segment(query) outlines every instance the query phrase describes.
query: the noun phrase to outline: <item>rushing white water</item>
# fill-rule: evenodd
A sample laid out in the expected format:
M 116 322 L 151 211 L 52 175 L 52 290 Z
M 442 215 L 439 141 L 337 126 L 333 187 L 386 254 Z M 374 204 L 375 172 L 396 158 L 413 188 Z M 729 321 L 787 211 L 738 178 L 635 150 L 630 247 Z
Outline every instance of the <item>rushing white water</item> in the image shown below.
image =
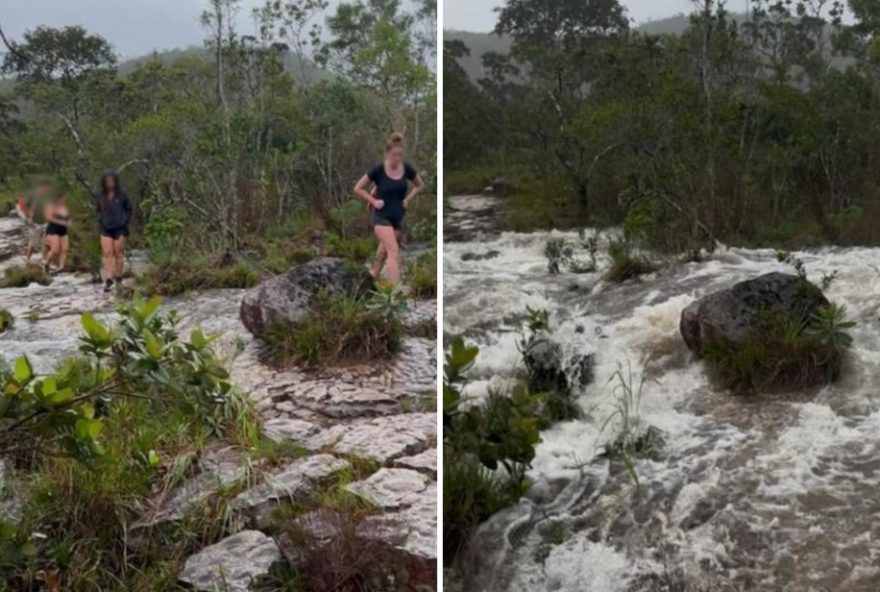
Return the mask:
M 613 286 L 600 281 L 604 260 L 597 274 L 549 276 L 543 250 L 548 238 L 565 238 L 572 246 L 581 244 L 576 232 L 494 233 L 485 214 L 499 206 L 490 199 L 453 198 L 447 224 L 457 228 L 456 240 L 444 245 L 445 334 L 465 336 L 481 348 L 467 393 L 478 398 L 491 386 L 507 383 L 520 363 L 516 343 L 526 305 L 550 310 L 552 335 L 571 353 L 595 353 L 595 380 L 578 394 L 584 419 L 560 423 L 543 433 L 530 476 L 534 483 L 526 499 L 492 518 L 478 533 L 477 551 L 463 561 L 460 570 L 467 590 L 591 592 L 678 591 L 880 591 L 880 335 L 880 249 L 832 248 L 796 254 L 804 260 L 811 280 L 818 283 L 824 274 L 839 273 L 825 295 L 845 307 L 857 324 L 850 360 L 842 378 L 834 385 L 812 391 L 744 397 L 712 389 L 700 361 L 687 352 L 678 330 L 681 311 L 697 297 L 770 271 L 792 271 L 769 250 L 722 249 L 700 263 L 671 263 L 643 279 Z M 621 367 L 636 388 L 645 377 L 638 414 L 640 424 L 661 430 L 664 442 L 658 458 L 637 460 L 638 488 L 628 473 L 599 454 L 615 433 L 614 411 L 616 374 Z M 575 256 L 586 260 L 583 248 Z

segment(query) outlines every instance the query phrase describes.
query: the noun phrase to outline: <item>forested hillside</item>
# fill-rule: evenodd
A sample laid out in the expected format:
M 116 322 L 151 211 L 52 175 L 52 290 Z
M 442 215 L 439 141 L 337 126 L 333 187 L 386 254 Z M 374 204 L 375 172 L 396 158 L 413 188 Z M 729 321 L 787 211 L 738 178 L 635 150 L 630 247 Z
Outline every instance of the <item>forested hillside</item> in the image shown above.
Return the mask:
M 472 51 L 460 38 L 445 41 L 445 161 L 451 169 L 447 192 L 476 191 L 500 177 L 512 188 L 508 224 L 515 228 L 623 224 L 631 238 L 657 250 L 680 251 L 723 242 L 774 245 L 833 243 L 873 244 L 880 240 L 876 134 L 872 131 L 880 122 L 880 84 L 874 38 L 880 13 L 871 3 L 851 2 L 852 22 L 842 23 L 842 4 L 804 0 L 791 3 L 754 0 L 747 19 L 729 14 L 719 2 L 705 0 L 680 33 L 655 35 L 656 26 L 634 31 L 618 1 L 582 3 L 563 0 L 509 1 L 500 13 L 495 34 L 511 41 L 511 52 L 483 54 L 481 78 L 475 83 L 462 65 Z M 558 32 L 550 44 L 545 31 Z

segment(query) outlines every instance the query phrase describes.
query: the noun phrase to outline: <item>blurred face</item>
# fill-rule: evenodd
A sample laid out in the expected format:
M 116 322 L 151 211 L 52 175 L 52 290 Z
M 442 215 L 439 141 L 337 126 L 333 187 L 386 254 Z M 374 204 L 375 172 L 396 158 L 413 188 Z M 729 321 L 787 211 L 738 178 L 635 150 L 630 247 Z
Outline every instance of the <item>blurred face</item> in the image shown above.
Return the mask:
M 398 166 L 404 161 L 405 155 L 405 149 L 401 146 L 393 146 L 386 151 L 386 157 L 390 165 L 394 166 Z
M 110 192 L 115 191 L 117 187 L 116 185 L 116 181 L 115 177 L 110 176 L 104 179 L 104 187 L 105 191 Z
M 67 207 L 69 199 L 67 194 L 66 193 L 59 195 L 59 196 L 56 201 L 58 205 L 65 207 Z

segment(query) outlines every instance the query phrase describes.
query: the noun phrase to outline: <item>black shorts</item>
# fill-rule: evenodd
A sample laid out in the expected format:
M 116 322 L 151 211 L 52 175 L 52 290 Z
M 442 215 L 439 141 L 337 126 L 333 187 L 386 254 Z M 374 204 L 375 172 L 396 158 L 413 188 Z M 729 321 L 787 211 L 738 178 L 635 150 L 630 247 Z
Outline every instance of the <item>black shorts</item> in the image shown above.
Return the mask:
M 402 226 L 404 215 L 402 214 L 396 214 L 384 212 L 380 210 L 374 210 L 371 219 L 371 228 L 377 226 L 391 226 L 396 230 L 400 230 Z
M 68 232 L 68 227 L 59 224 L 48 223 L 46 227 L 46 235 L 50 235 L 62 237 L 67 236 Z
M 107 229 L 102 227 L 100 232 L 101 236 L 110 238 L 116 240 L 122 237 L 127 237 L 129 233 L 128 227 L 125 227 L 113 229 Z

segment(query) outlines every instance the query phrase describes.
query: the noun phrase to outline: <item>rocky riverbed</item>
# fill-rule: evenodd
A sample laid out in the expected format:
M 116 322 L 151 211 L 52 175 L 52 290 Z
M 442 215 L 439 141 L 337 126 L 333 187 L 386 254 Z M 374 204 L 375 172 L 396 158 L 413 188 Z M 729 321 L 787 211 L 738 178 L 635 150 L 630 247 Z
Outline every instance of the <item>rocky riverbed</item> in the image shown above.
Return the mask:
M 332 473 L 346 467 L 353 455 L 371 460 L 377 471 L 348 485 L 350 491 L 370 502 L 379 512 L 374 519 L 382 524 L 364 531 L 428 571 L 436 569 L 437 494 L 435 393 L 436 389 L 436 345 L 434 340 L 407 336 L 402 352 L 390 363 L 310 371 L 273 368 L 262 362 L 262 344 L 248 333 L 238 319 L 242 290 L 217 290 L 164 301 L 163 307 L 180 314 L 182 333 L 200 326 L 205 332 L 222 335 L 217 347 L 230 366 L 233 382 L 253 400 L 262 417 L 264 434 L 272 439 L 294 443 L 308 450 L 310 454 L 271 471 L 233 499 L 238 532 L 190 557 L 180 578 L 200 590 L 243 591 L 289 549 L 263 532 L 267 511 L 280 501 L 306 494 Z M 15 328 L 0 335 L 0 355 L 8 361 L 26 353 L 39 373 L 50 370 L 59 360 L 76 353 L 82 313 L 88 311 L 111 321 L 115 314 L 115 296 L 106 294 L 87 275 L 61 274 L 48 286 L 0 289 L 0 306 L 16 316 Z M 180 519 L 192 505 L 208 498 L 220 488 L 243 482 L 245 477 L 246 453 L 219 448 L 206 452 L 201 473 L 152 501 L 151 509 L 132 526 L 132 532 Z M 12 218 L 0 219 L 0 271 L 23 262 L 19 252 L 20 222 Z M 420 301 L 413 304 L 405 322 L 413 325 L 436 316 L 436 301 Z
M 517 342 L 526 305 L 549 311 L 553 338 L 569 357 L 593 355 L 595 379 L 576 393 L 584 418 L 562 422 L 544 431 L 530 475 L 533 484 L 523 501 L 491 518 L 479 531 L 472 551 L 445 580 L 469 592 L 532 590 L 538 592 L 873 592 L 880 589 L 880 497 L 876 496 L 880 463 L 880 336 L 880 248 L 830 248 L 799 253 L 814 284 L 836 272 L 837 276 L 825 293 L 829 300 L 844 305 L 857 325 L 852 331 L 853 347 L 840 381 L 824 388 L 741 396 L 718 390 L 708 379 L 703 363 L 687 349 L 679 330 L 682 311 L 703 296 L 771 272 L 793 273 L 791 266 L 778 261 L 775 251 L 723 248 L 699 262 L 664 261 L 658 272 L 616 286 L 600 279 L 609 262 L 600 255 L 598 273 L 549 275 L 543 249 L 549 239 L 564 239 L 583 261 L 589 256 L 577 232 L 541 231 L 526 233 L 500 232 L 492 226 L 504 209 L 503 199 L 480 196 L 452 197 L 445 222 L 451 241 L 444 245 L 444 330 L 447 335 L 463 335 L 481 348 L 467 393 L 477 401 L 491 389 L 503 389 L 521 368 Z M 614 414 L 621 394 L 619 369 L 634 389 L 644 381 L 638 406 L 630 409 L 630 421 L 660 431 L 663 443 L 651 457 L 635 459 L 632 473 L 602 454 L 621 426 Z M 607 234 L 599 233 L 600 246 L 606 244 Z

